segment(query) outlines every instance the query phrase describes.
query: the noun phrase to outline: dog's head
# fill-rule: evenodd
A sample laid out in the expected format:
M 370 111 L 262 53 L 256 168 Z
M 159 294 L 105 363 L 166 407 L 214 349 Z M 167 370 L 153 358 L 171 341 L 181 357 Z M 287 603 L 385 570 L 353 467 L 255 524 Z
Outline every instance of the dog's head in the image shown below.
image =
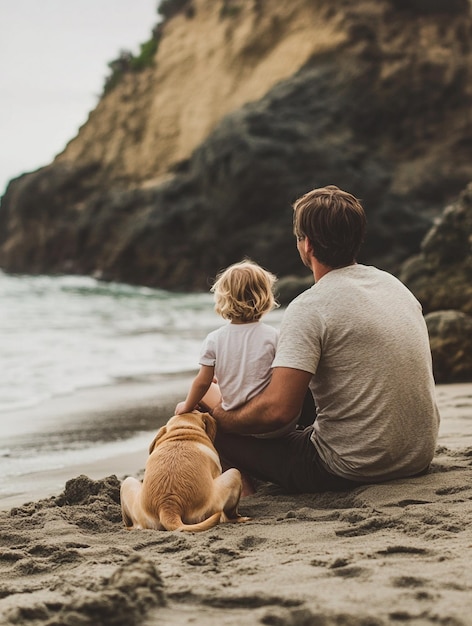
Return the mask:
M 216 421 L 209 413 L 204 413 L 197 411 L 192 411 L 194 412 L 177 415 L 170 418 L 166 425 L 160 428 L 157 433 L 149 448 L 149 455 L 153 452 L 160 439 L 166 434 L 172 431 L 173 429 L 189 427 L 194 428 L 197 426 L 204 431 L 212 442 L 213 442 L 216 436 L 216 432 L 217 428 Z

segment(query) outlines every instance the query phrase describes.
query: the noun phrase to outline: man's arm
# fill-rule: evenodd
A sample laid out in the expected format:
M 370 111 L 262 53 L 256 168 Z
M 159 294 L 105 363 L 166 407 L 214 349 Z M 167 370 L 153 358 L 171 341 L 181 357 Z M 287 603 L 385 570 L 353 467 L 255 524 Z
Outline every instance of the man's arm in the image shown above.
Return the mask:
M 212 413 L 217 421 L 219 427 L 222 431 L 244 434 L 258 434 L 273 431 L 283 427 L 293 421 L 300 413 L 312 374 L 306 371 L 283 367 L 277 367 L 273 369 L 271 381 L 264 391 L 242 406 L 230 411 L 224 411 L 220 405 L 214 408 Z

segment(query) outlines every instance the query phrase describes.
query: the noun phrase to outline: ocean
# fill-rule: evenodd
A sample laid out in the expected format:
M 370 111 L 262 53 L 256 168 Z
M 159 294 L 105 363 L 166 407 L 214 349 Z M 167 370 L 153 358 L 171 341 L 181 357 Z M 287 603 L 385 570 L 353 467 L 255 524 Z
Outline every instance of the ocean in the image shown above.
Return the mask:
M 37 404 L 51 397 L 68 394 L 79 389 L 110 384 L 126 378 L 152 374 L 174 373 L 193 370 L 197 367 L 199 350 L 202 339 L 209 330 L 221 324 L 221 320 L 214 314 L 211 294 L 173 294 L 160 290 L 113 283 L 102 283 L 90 277 L 74 276 L 10 276 L 0 272 L 0 413 Z
M 53 470 L 143 446 L 149 439 L 149 419 L 130 419 L 130 411 L 99 424 L 97 415 L 87 421 L 74 415 L 73 406 L 80 394 L 92 394 L 96 388 L 98 397 L 108 389 L 108 396 L 124 385 L 136 385 L 135 396 L 139 405 L 139 382 L 156 379 L 171 389 L 173 379 L 196 374 L 201 344 L 207 333 L 225 323 L 214 311 L 211 293 L 184 294 L 116 283 L 104 283 L 87 276 L 38 276 L 10 275 L 0 272 L 0 497 L 11 490 L 11 478 L 18 480 L 32 472 Z M 279 308 L 263 319 L 277 326 L 283 313 Z M 65 406 L 69 407 L 63 416 L 59 411 Z M 53 416 L 55 403 L 59 408 Z

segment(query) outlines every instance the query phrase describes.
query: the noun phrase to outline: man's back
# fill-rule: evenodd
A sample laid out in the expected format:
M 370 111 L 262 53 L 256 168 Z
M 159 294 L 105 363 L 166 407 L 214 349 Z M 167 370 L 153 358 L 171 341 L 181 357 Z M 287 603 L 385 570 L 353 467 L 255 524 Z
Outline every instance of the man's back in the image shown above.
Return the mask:
M 338 475 L 357 480 L 383 480 L 416 473 L 425 469 L 431 461 L 434 451 L 439 421 L 435 400 L 428 335 L 419 304 L 411 293 L 394 277 L 375 268 L 356 264 L 328 272 L 315 286 L 302 294 L 288 307 L 281 330 L 280 339 L 274 366 L 289 367 L 315 373 L 310 386 L 317 403 L 318 413 L 312 440 L 328 467 Z

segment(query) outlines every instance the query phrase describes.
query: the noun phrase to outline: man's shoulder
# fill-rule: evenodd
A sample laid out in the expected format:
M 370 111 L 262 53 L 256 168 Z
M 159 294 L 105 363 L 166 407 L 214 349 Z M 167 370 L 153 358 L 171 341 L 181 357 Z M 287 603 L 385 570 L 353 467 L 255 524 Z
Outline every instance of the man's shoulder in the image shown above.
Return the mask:
M 289 303 L 285 312 L 283 320 L 283 327 L 288 325 L 293 329 L 297 328 L 301 329 L 307 326 L 317 327 L 324 324 L 325 298 L 323 294 L 316 290 L 315 285 L 299 295 Z
M 303 291 L 294 298 L 287 306 L 287 307 L 297 306 L 301 303 L 305 302 L 313 298 L 316 294 L 315 290 L 316 284 L 313 284 L 312 286 Z
M 316 305 L 324 300 L 324 295 L 320 289 L 318 289 L 318 285 L 313 285 L 301 293 L 297 296 L 287 305 L 285 315 L 302 316 L 306 316 L 307 312 L 316 310 Z

